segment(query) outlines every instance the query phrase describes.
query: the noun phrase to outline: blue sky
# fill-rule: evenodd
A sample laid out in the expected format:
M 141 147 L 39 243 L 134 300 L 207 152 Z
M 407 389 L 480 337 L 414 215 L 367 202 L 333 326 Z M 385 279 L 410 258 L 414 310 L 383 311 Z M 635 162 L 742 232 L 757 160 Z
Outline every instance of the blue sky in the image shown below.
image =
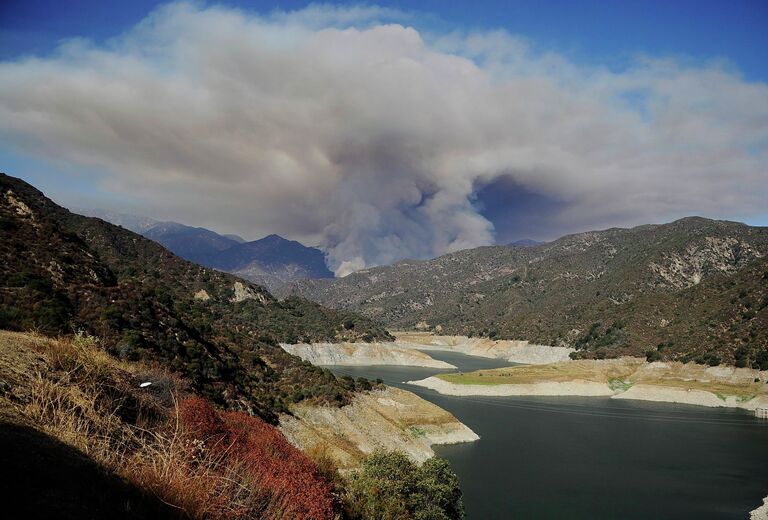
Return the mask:
M 768 84 L 768 1 L 490 1 L 336 2 L 328 4 L 347 11 L 374 5 L 400 11 L 395 16 L 374 15 L 351 24 L 362 30 L 388 20 L 415 27 L 425 44 L 415 43 L 408 31 L 361 34 L 339 63 L 321 49 L 307 66 L 322 63 L 317 82 L 289 99 L 270 99 L 265 107 L 314 105 L 319 98 L 362 117 L 325 126 L 300 120 L 294 111 L 278 115 L 266 135 L 286 121 L 272 150 L 261 137 L 237 142 L 245 135 L 263 136 L 261 118 L 225 123 L 224 133 L 236 143 L 230 150 L 216 141 L 222 129 L 211 125 L 210 113 L 187 110 L 183 102 L 197 103 L 200 92 L 186 92 L 162 102 L 170 78 L 183 78 L 221 106 L 232 103 L 234 114 L 248 113 L 254 100 L 247 91 L 223 92 L 212 78 L 232 75 L 225 64 L 211 76 L 175 61 L 188 56 L 167 42 L 183 42 L 204 56 L 208 49 L 197 44 L 201 32 L 217 35 L 218 25 L 266 32 L 260 43 L 215 37 L 222 46 L 219 62 L 242 52 L 253 60 L 253 78 L 231 77 L 262 93 L 275 69 L 292 85 L 302 85 L 291 63 L 304 57 L 274 49 L 279 61 L 259 62 L 270 43 L 269 31 L 282 26 L 270 13 L 303 10 L 307 2 L 193 2 L 193 7 L 162 12 L 162 22 L 141 37 L 161 43 L 141 51 L 110 39 L 130 32 L 163 2 L 140 0 L 130 2 L 6 0 L 0 4 L 0 69 L 6 70 L 6 84 L 0 78 L 0 107 L 13 115 L 0 125 L 1 170 L 23 177 L 67 205 L 105 206 L 241 234 L 250 239 L 273 232 L 338 249 L 338 262 L 356 266 L 392 261 L 404 256 L 421 257 L 496 240 L 502 243 L 525 237 L 547 239 L 575 230 L 666 221 L 693 213 L 768 226 L 766 191 L 759 185 L 768 175 L 759 165 L 768 147 L 768 129 L 763 114 Z M 389 41 L 388 59 L 408 58 L 423 67 L 424 92 L 413 92 L 397 79 L 344 69 L 358 86 L 335 97 L 333 74 L 356 60 L 380 59 L 379 43 Z M 325 221 L 322 207 L 312 214 L 291 190 L 313 184 L 332 195 L 327 203 L 350 205 L 337 194 L 360 189 L 348 197 L 364 209 L 335 221 Z M 445 123 L 443 98 L 430 108 L 431 99 L 442 97 L 445 60 L 456 56 L 476 61 L 479 75 L 464 86 L 459 79 L 448 109 L 457 119 Z M 168 118 L 155 121 L 159 151 L 132 128 L 134 114 L 146 109 L 145 121 L 166 110 Z M 320 183 L 316 156 L 289 148 L 296 143 L 337 162 L 324 179 L 345 178 L 344 189 Z M 402 111 L 403 130 L 388 123 L 388 112 L 363 113 L 395 91 L 393 114 Z M 302 26 L 296 49 L 322 22 L 304 17 L 293 21 Z M 454 166 L 444 161 L 457 155 L 473 173 L 426 171 Z M 151 92 L 136 105 L 116 106 L 115 100 L 133 101 L 120 84 L 140 92 Z M 359 106 L 358 94 L 376 89 L 383 79 L 394 85 Z M 63 59 L 58 46 L 74 38 L 89 42 Z M 465 119 L 486 138 L 488 150 L 459 128 Z M 265 178 L 279 174 L 278 193 L 262 200 Z M 207 179 L 201 149 L 224 166 Z M 359 241 L 401 251 L 392 255 L 346 242 L 364 235 Z M 199 210 L 214 186 L 225 203 Z M 88 115 L 102 128 L 91 136 L 79 116 Z M 179 188 L 178 202 L 157 196 L 170 186 Z M 505 91 L 533 93 L 531 100 L 507 99 Z M 447 146 L 438 146 L 429 134 L 445 130 Z M 228 160 L 233 151 L 251 156 L 252 163 Z M 338 143 L 320 143 L 328 131 L 339 133 Z M 102 50 L 112 61 L 100 62 L 87 49 Z M 289 207 L 272 219 L 271 201 Z M 496 108 L 512 120 L 508 125 L 492 117 Z M 424 119 L 409 127 L 409 114 L 421 111 Z M 359 148 L 337 158 L 339 146 L 351 146 Z M 42 80 L 44 88 L 11 75 Z M 344 127 L 357 125 L 357 133 L 347 137 Z M 489 99 L 475 99 L 478 84 Z M 526 142 L 532 131 L 541 134 L 537 142 Z M 545 83 L 529 90 L 532 76 Z M 64 89 L 55 87 L 62 79 L 73 79 Z M 510 138 L 496 138 L 499 124 Z M 297 136 L 297 127 L 315 131 Z M 382 193 L 393 198 L 382 207 Z M 494 224 L 488 230 L 478 215 Z M 190 139 L 189 127 L 200 131 Z
M 503 28 L 512 33 L 524 35 L 540 46 L 553 49 L 579 60 L 612 64 L 620 68 L 629 56 L 639 53 L 683 56 L 698 60 L 722 58 L 729 60 L 749 79 L 768 80 L 768 2 L 761 0 L 695 0 L 655 1 L 538 0 L 447 2 L 443 0 L 417 0 L 405 2 L 376 2 L 368 3 L 422 13 L 432 18 L 430 23 L 467 28 Z M 49 52 L 59 40 L 74 37 L 101 39 L 112 37 L 138 22 L 160 2 L 149 0 L 111 2 L 100 0 L 6 0 L 0 4 L 0 57 L 6 59 L 29 53 L 35 54 Z M 230 2 L 211 2 L 263 12 L 300 9 L 311 2 L 234 1 Z M 362 2 L 330 2 L 336 4 L 360 5 Z

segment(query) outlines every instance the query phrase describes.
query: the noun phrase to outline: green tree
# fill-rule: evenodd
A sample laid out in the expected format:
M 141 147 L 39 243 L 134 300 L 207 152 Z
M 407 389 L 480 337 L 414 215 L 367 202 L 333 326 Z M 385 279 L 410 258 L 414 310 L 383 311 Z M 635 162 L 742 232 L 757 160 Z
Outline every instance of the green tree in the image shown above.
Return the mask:
M 431 458 L 418 468 L 417 485 L 418 490 L 415 496 L 414 518 L 418 520 L 445 520 L 460 519 L 464 517 L 464 511 L 462 495 L 458 479 L 447 461 L 439 458 Z
M 463 502 L 458 480 L 447 462 L 441 459 L 433 458 L 418 466 L 402 453 L 377 451 L 365 459 L 360 470 L 352 474 L 347 483 L 345 501 L 349 518 L 364 520 L 458 520 L 464 517 Z

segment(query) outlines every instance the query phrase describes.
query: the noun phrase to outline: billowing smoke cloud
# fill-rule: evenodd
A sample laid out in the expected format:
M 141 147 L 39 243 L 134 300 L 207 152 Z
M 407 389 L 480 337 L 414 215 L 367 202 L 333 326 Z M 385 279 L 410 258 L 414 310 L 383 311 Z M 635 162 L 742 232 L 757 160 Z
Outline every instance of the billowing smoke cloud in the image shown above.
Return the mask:
M 154 215 L 237 232 L 250 237 L 276 232 L 325 247 L 336 274 L 409 257 L 424 257 L 494 242 L 493 225 L 480 215 L 471 198 L 478 188 L 504 175 L 530 190 L 563 202 L 553 220 L 565 230 L 646 221 L 692 213 L 749 215 L 764 211 L 768 200 L 768 85 L 747 82 L 723 65 L 687 66 L 674 61 L 644 58 L 620 73 L 575 64 L 558 55 L 535 53 L 521 40 L 501 32 L 474 34 L 424 34 L 391 20 L 409 21 L 399 13 L 376 8 L 313 7 L 303 11 L 260 16 L 226 8 L 176 3 L 157 10 L 127 34 L 101 45 L 78 41 L 65 43 L 53 56 L 0 64 L 0 135 L 5 142 L 29 154 L 86 170 L 105 190 L 140 198 Z

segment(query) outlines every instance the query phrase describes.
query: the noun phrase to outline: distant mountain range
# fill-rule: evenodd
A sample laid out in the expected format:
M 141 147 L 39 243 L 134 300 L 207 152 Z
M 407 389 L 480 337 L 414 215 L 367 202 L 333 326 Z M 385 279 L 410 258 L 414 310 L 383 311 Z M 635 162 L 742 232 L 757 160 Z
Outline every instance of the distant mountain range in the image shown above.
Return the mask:
M 333 273 L 326 266 L 323 251 L 273 234 L 258 240 L 248 242 L 236 235 L 223 235 L 205 228 L 189 226 L 175 222 L 162 222 L 150 218 L 95 209 L 77 208 L 76 212 L 87 216 L 96 217 L 140 234 L 159 243 L 179 256 L 204 266 L 224 271 L 263 285 L 271 289 L 297 279 L 311 279 L 334 278 Z
M 393 265 L 362 270 L 339 279 L 302 281 L 282 289 L 281 294 L 298 294 L 333 308 L 358 311 L 395 329 L 427 328 L 453 334 L 478 335 L 576 347 L 580 357 L 614 357 L 627 354 L 646 355 L 651 359 L 693 360 L 716 365 L 718 361 L 768 369 L 768 228 L 692 217 L 667 224 L 589 232 L 562 237 L 549 243 L 527 247 L 484 247 L 461 251 L 426 261 L 404 261 Z

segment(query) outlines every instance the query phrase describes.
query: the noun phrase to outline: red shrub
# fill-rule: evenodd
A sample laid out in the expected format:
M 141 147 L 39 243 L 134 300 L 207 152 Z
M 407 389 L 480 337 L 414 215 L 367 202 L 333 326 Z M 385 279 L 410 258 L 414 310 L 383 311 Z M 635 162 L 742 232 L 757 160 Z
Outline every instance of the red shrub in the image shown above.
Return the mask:
M 192 438 L 205 444 L 205 448 L 229 466 L 247 474 L 257 492 L 262 493 L 267 505 L 265 514 L 267 518 L 280 518 L 302 520 L 321 520 L 334 518 L 334 503 L 331 485 L 320 474 L 314 462 L 289 443 L 277 429 L 258 418 L 239 412 L 220 413 L 213 409 L 208 402 L 200 398 L 191 398 L 180 403 L 180 418 L 184 429 Z
M 200 440 L 204 441 L 209 448 L 226 442 L 226 427 L 219 414 L 210 404 L 207 400 L 199 397 L 191 397 L 184 400 L 180 403 L 178 408 L 180 421 L 184 428 L 185 433 L 194 439 Z

